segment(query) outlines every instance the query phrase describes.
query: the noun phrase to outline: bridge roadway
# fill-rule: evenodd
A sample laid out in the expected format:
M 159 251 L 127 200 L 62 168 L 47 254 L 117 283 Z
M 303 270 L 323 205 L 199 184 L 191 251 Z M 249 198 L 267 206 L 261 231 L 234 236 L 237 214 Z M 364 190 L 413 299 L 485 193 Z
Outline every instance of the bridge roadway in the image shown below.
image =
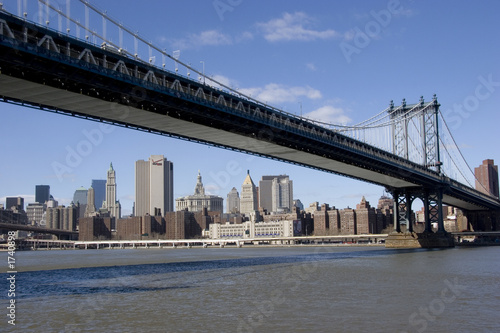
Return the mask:
M 187 78 L 151 65 L 139 59 L 118 51 L 94 45 L 59 32 L 24 20 L 4 12 L 0 12 L 0 100 L 38 109 L 107 123 L 148 132 L 207 144 L 266 157 L 357 179 L 394 189 L 403 188 L 429 189 L 442 188 L 444 192 L 443 203 L 468 210 L 500 209 L 500 201 L 439 174 L 431 169 L 343 135 L 337 131 L 320 126 L 303 118 L 277 110 L 269 106 Z
M 56 235 L 60 237 L 63 236 L 68 237 L 73 239 L 77 239 L 79 234 L 77 231 L 73 231 L 58 229 L 51 229 L 47 228 L 28 225 L 5 223 L 1 222 L 0 225 L 0 230 L 4 229 L 7 230 L 17 230 L 28 231 L 46 234 L 52 234 Z

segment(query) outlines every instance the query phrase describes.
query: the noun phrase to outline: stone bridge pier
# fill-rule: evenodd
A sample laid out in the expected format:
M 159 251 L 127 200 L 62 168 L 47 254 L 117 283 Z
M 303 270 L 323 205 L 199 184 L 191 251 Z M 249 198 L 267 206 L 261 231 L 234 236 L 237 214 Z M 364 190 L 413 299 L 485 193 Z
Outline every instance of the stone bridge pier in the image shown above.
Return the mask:
M 392 195 L 394 200 L 393 213 L 394 221 L 394 230 L 389 235 L 386 240 L 386 248 L 433 248 L 454 247 L 454 242 L 453 237 L 444 229 L 443 208 L 442 200 L 443 196 L 443 188 L 426 189 L 414 188 L 404 188 L 402 189 L 388 189 Z M 413 202 L 416 198 L 420 198 L 424 204 L 425 227 L 424 232 L 418 232 L 414 231 L 413 213 L 411 207 Z M 435 233 L 432 229 L 432 223 L 437 223 L 438 229 Z M 406 225 L 406 230 L 402 230 L 402 224 Z

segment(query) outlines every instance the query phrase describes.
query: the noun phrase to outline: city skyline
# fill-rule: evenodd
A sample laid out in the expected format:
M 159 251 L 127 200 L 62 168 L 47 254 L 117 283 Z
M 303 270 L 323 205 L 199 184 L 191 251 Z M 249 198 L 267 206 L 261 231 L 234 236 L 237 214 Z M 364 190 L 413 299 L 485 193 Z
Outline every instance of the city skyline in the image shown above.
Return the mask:
M 274 187 L 272 190 L 271 188 L 272 184 L 276 186 L 275 182 L 283 181 L 286 180 L 286 183 L 291 185 L 293 181 L 288 175 L 279 175 L 274 176 L 266 175 L 261 175 L 261 180 L 258 182 L 261 183 L 265 178 L 265 181 L 269 182 L 269 190 L 268 188 L 270 198 L 269 199 L 270 202 L 274 200 L 271 199 L 271 190 L 274 194 Z M 81 204 L 87 205 L 87 197 L 85 194 L 85 202 L 80 202 L 81 200 L 74 198 L 80 198 L 83 192 L 86 194 L 89 189 L 94 187 L 90 186 L 87 188 L 83 186 L 79 186 L 73 193 L 73 196 L 69 204 L 65 204 L 60 202 L 55 197 L 54 199 L 60 205 L 68 206 L 72 203 L 77 204 L 78 201 Z M 163 157 L 163 155 L 151 155 L 148 161 L 139 160 L 135 161 L 137 169 L 139 163 L 147 164 L 154 163 L 156 158 L 160 158 L 166 165 L 170 169 L 174 163 L 173 161 L 170 161 Z M 29 203 L 36 203 L 28 200 L 35 195 L 29 196 L 7 196 L 6 198 L 16 199 L 20 197 L 26 207 Z M 198 182 L 195 188 L 195 194 L 197 194 L 196 191 L 198 191 L 201 184 L 203 191 L 201 194 L 205 195 L 205 188 L 200 182 L 200 175 L 202 171 L 198 170 Z M 245 185 L 249 178 L 251 182 L 250 174 L 250 170 L 247 170 L 247 173 L 240 185 L 241 189 L 241 184 Z M 221 196 L 224 200 L 224 208 L 223 212 L 226 213 L 227 206 L 227 200 L 225 199 L 232 190 L 225 195 Z M 110 200 L 112 200 L 111 197 L 113 197 L 115 189 L 114 188 L 118 186 L 120 182 L 126 180 L 121 180 L 113 184 L 113 190 L 111 191 L 113 195 L 111 195 Z M 112 172 L 113 176 L 115 171 L 112 164 L 108 167 L 107 173 Z M 148 210 L 136 216 L 142 216 L 147 214 L 156 215 Z M 268 212 L 276 212 L 284 207 L 277 207 L 279 208 L 274 210 L 272 209 L 268 210 Z M 317 200 L 313 200 L 315 201 L 308 202 L 306 206 L 313 203 L 318 202 L 323 203 Z M 293 201 L 300 198 L 289 197 L 292 201 L 291 205 L 293 206 Z M 255 210 L 259 210 L 259 204 L 257 201 Z M 128 211 L 128 207 L 121 207 L 122 210 Z M 258 192 L 261 191 L 261 187 L 256 187 Z M 184 197 L 177 197 L 173 200 L 184 198 Z M 122 212 L 122 216 L 127 216 L 131 214 L 123 214 Z M 36 185 L 34 192 L 35 194 L 36 188 L 41 185 Z M 94 183 L 96 179 L 91 179 L 92 183 Z M 337 206 L 333 203 L 326 203 L 335 206 Z M 356 204 L 356 199 L 353 200 L 354 204 Z M 192 195 L 192 192 L 190 195 L 184 196 L 188 197 Z M 136 208 L 137 210 L 137 202 L 135 202 Z M 171 171 L 168 173 L 170 178 Z M 134 178 L 136 182 L 137 185 L 137 178 Z M 232 187 L 236 189 L 236 185 Z M 286 194 L 286 195 L 288 199 L 288 194 Z M 360 196 L 364 198 L 364 195 Z M 85 206 L 83 210 L 85 212 Z M 241 194 L 238 190 L 237 192 Z M 350 207 L 349 205 L 345 207 Z M 265 209 L 267 207 L 262 207 Z M 167 192 L 169 191 L 167 188 Z M 114 182 L 114 175 L 113 180 Z M 209 193 L 206 194 L 209 195 Z M 383 196 L 383 194 L 380 195 Z M 95 210 L 98 211 L 98 209 Z M 163 216 L 163 210 L 162 213 Z
M 293 113 L 338 123 L 357 124 L 386 108 L 392 99 L 397 105 L 404 97 L 409 102 L 417 102 L 421 95 L 428 102 L 436 92 L 443 113 L 470 167 L 478 166 L 486 158 L 500 161 L 500 156 L 491 139 L 499 119 L 496 111 L 500 102 L 500 72 L 497 65 L 500 49 L 495 33 L 498 29 L 498 21 L 494 15 L 500 4 L 486 1 L 478 4 L 454 3 L 452 12 L 446 3 L 433 4 L 431 13 L 426 2 L 398 1 L 398 13 L 381 19 L 380 13 L 387 13 L 389 2 L 329 3 L 303 3 L 296 1 L 284 3 L 244 2 L 226 11 L 218 11 L 210 1 L 193 7 L 183 3 L 167 4 L 152 1 L 147 7 L 132 1 L 123 1 L 122 6 L 115 6 L 108 0 L 98 4 L 109 13 L 168 50 L 180 50 L 180 59 L 212 76 L 261 100 Z M 15 143 L 6 145 L 0 172 L 0 198 L 22 196 L 26 203 L 33 202 L 33 187 L 37 184 L 49 184 L 53 195 L 62 204 L 69 204 L 75 190 L 80 186 L 88 187 L 91 179 L 102 179 L 108 164 L 112 161 L 121 179 L 133 179 L 133 161 L 153 153 L 163 154 L 180 166 L 176 169 L 174 198 L 192 194 L 192 176 L 202 166 L 207 193 L 225 197 L 232 187 L 239 188 L 248 168 L 254 175 L 287 174 L 294 182 L 295 199 L 300 199 L 306 206 L 313 201 L 324 202 L 341 207 L 354 206 L 363 195 L 373 203 L 384 193 L 382 187 L 309 169 L 215 148 L 5 104 L 0 106 L 0 136 L 4 142 Z M 130 214 L 134 195 L 133 182 L 128 184 L 119 180 L 118 199 L 124 208 L 123 215 Z M 359 32 L 377 26 L 380 31 L 363 44 Z M 36 163 L 19 163 L 21 153 L 30 154 Z M 43 138 L 43 149 L 34 148 L 34 138 Z M 183 25 L 182 17 L 188 15 L 194 19 L 189 27 Z M 3 5 L 8 10 L 17 13 L 15 1 Z M 36 7 L 28 10 L 28 19 L 35 19 Z M 147 49 L 141 49 L 142 58 L 147 58 Z M 166 65 L 173 71 L 173 62 Z M 75 10 L 72 15 L 83 15 Z

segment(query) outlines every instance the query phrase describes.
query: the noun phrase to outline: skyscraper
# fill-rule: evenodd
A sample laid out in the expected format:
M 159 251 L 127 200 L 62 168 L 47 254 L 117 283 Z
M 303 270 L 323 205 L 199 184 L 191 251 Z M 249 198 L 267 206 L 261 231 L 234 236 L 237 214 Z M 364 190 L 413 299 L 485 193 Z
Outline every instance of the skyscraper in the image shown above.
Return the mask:
M 95 180 L 92 180 L 91 186 L 94 190 L 95 196 L 94 202 L 96 210 L 98 210 L 101 208 L 104 201 L 106 197 L 106 180 L 97 179 L 93 179 Z
M 11 210 L 13 207 L 15 211 L 16 210 L 20 211 L 24 210 L 24 198 L 20 197 L 7 197 L 6 200 L 6 208 L 7 210 Z
M 73 201 L 75 204 L 80 203 L 80 205 L 86 205 L 87 203 L 87 189 L 83 187 L 81 187 L 77 189 L 74 194 Z
M 92 186 L 88 189 L 87 196 L 87 203 L 85 212 L 84 217 L 89 217 L 94 216 L 96 211 L 95 202 L 95 191 Z
M 121 207 L 120 203 L 116 199 L 116 173 L 111 163 L 107 173 L 106 190 L 106 197 L 102 208 L 108 211 L 111 217 L 120 218 L 121 216 Z
M 239 194 L 236 188 L 234 186 L 231 191 L 228 193 L 227 198 L 227 205 L 226 209 L 227 213 L 239 213 L 240 211 L 240 199 Z
M 293 183 L 287 175 L 282 175 L 278 176 L 263 176 L 259 184 L 259 207 L 266 210 L 269 212 L 276 212 L 281 211 L 283 212 L 292 211 L 293 203 Z
M 87 205 L 87 189 L 83 187 L 80 187 L 75 191 L 73 199 L 73 203 L 78 207 L 78 217 L 83 217 L 85 213 Z
M 35 201 L 39 203 L 44 204 L 45 202 L 50 200 L 50 186 L 48 185 L 36 185 L 35 190 Z
M 272 199 L 273 211 L 277 212 L 279 211 L 288 212 L 292 211 L 293 205 L 293 184 L 288 176 L 281 176 L 273 179 L 272 188 Z
M 247 217 L 256 212 L 258 209 L 257 192 L 256 187 L 248 171 L 247 170 L 247 175 L 242 185 L 241 195 L 240 202 L 240 210 L 241 214 L 245 214 Z
M 151 155 L 147 161 L 140 160 L 136 161 L 135 168 L 135 176 L 136 180 L 135 187 L 135 216 L 143 216 L 147 214 L 154 215 L 160 212 L 163 216 L 167 212 L 174 210 L 173 185 L 173 163 L 169 161 L 162 155 Z
M 483 161 L 482 165 L 481 165 L 474 170 L 476 180 L 475 182 L 475 186 L 477 190 L 490 195 L 497 197 L 499 197 L 499 189 L 498 166 L 494 164 L 494 160 L 488 159 Z

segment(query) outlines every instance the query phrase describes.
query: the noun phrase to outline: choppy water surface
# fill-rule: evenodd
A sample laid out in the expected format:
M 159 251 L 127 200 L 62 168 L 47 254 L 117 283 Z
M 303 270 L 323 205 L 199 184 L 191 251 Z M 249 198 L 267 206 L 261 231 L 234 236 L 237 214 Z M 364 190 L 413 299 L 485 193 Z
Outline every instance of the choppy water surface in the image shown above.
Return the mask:
M 17 252 L 16 299 L 16 327 L 8 325 L 6 315 L 0 325 L 0 331 L 41 332 L 323 332 L 500 332 L 500 247 L 464 248 L 441 250 L 391 250 L 382 248 L 342 247 L 256 247 L 252 248 L 97 250 L 43 251 Z M 6 305 L 8 285 L 3 281 L 2 303 Z M 0 253 L 4 258 L 7 263 L 7 253 Z

